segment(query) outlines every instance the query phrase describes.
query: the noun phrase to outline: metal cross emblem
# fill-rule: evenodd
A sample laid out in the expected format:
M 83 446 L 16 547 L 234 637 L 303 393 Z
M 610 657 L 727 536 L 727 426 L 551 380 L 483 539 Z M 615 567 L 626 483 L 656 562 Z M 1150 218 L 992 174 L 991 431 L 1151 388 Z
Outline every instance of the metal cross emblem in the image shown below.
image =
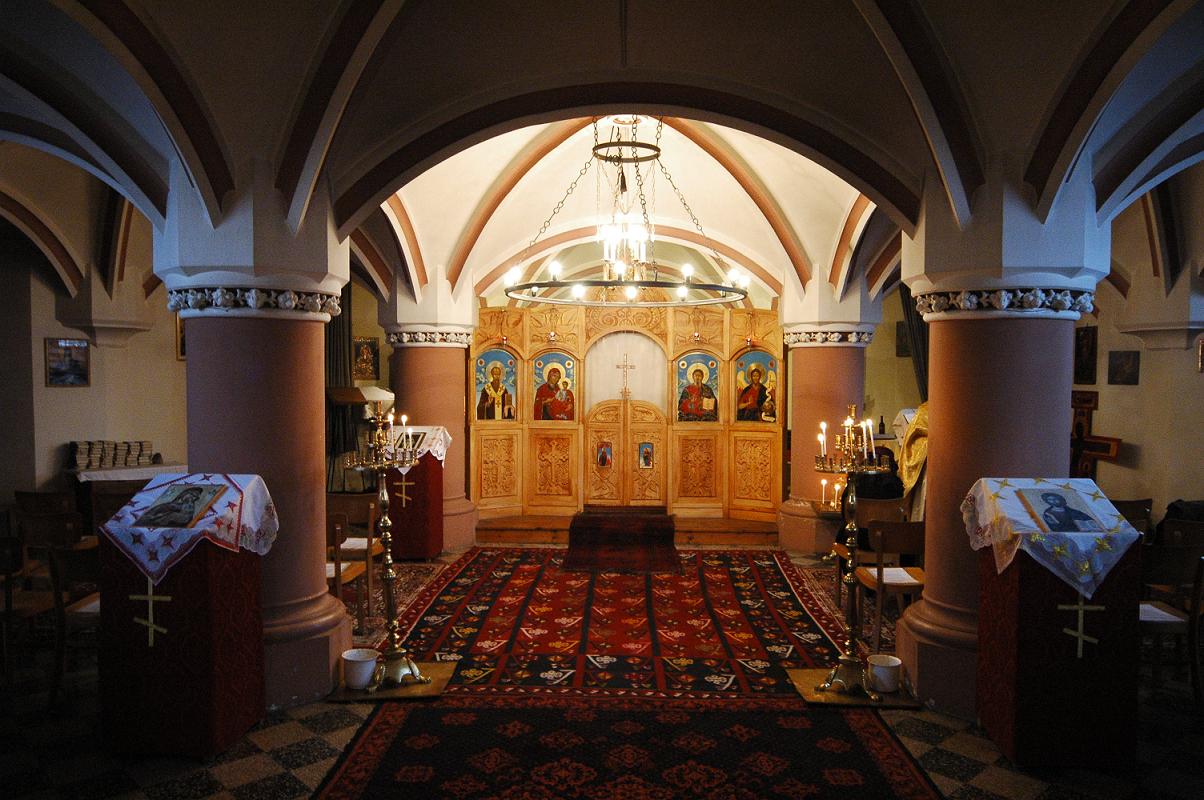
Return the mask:
M 171 602 L 172 596 L 154 594 L 154 584 L 148 576 L 146 594 L 141 595 L 137 594 L 127 596 L 131 600 L 142 600 L 147 602 L 147 618 L 134 617 L 133 622 L 147 627 L 148 647 L 154 648 L 154 637 L 156 632 L 166 634 L 168 629 L 155 623 L 154 610 L 154 601 Z
M 630 397 L 630 391 L 628 385 L 629 370 L 634 370 L 637 366 L 629 364 L 626 352 L 622 364 L 617 364 L 615 368 L 623 370 L 623 383 L 622 396 L 625 400 Z
M 1076 611 L 1078 618 L 1077 629 L 1063 628 L 1063 632 L 1078 640 L 1076 658 L 1081 659 L 1083 655 L 1083 645 L 1085 641 L 1094 644 L 1098 644 L 1099 640 L 1084 633 L 1085 612 L 1106 610 L 1104 605 L 1085 605 L 1083 595 L 1078 595 L 1077 604 L 1072 605 L 1060 604 L 1056 606 L 1057 610 L 1063 610 Z

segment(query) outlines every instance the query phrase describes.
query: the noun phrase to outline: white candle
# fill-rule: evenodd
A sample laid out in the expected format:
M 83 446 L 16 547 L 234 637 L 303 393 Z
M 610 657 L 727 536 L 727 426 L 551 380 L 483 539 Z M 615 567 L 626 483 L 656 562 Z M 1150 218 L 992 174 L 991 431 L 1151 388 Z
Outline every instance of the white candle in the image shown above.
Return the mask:
M 828 481 L 825 479 L 821 479 L 821 504 L 826 504 L 826 486 Z
M 413 437 L 412 432 L 412 428 L 406 427 L 406 448 L 408 449 L 412 447 Z

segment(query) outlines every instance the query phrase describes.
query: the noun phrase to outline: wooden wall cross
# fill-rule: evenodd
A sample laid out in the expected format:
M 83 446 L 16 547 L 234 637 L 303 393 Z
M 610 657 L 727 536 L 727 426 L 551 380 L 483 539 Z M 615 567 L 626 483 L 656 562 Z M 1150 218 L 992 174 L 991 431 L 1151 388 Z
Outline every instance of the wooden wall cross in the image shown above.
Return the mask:
M 1071 456 L 1070 473 L 1071 477 L 1095 479 L 1097 463 L 1101 461 L 1115 462 L 1118 458 L 1121 439 L 1117 438 L 1099 436 L 1092 433 L 1092 414 L 1098 407 L 1098 392 L 1088 391 L 1073 391 L 1071 404 L 1073 411 L 1071 441 Z

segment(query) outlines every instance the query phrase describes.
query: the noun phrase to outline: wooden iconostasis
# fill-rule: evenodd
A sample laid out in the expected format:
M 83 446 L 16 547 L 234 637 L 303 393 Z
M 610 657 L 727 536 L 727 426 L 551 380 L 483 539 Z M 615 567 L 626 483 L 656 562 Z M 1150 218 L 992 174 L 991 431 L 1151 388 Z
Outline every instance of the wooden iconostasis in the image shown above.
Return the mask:
M 572 515 L 584 505 L 658 505 L 684 516 L 725 516 L 772 521 L 782 500 L 782 460 L 787 394 L 781 328 L 775 311 L 697 307 L 685 309 L 551 306 L 537 309 L 481 308 L 471 354 L 469 382 L 471 495 L 483 518 L 528 514 Z M 656 342 L 666 379 L 663 402 L 621 397 L 627 369 L 597 354 L 598 340 L 617 332 L 636 333 Z M 607 382 L 609 396 L 585 407 L 585 377 L 595 368 Z

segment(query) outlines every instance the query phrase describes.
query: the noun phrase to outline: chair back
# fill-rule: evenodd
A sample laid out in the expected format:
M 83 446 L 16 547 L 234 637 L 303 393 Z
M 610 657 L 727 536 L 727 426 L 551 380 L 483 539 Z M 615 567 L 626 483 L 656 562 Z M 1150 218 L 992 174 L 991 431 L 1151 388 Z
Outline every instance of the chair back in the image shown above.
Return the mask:
M 1182 545 L 1156 545 L 1142 550 L 1142 582 L 1147 585 L 1181 587 L 1193 585 L 1197 595 L 1204 576 L 1204 542 L 1194 544 Z
M 39 514 L 23 514 L 18 519 L 18 532 L 26 547 L 65 547 L 77 543 L 83 535 L 84 525 L 82 515 L 74 511 Z
M 1152 514 L 1153 502 L 1152 498 L 1131 500 L 1111 500 L 1112 504 L 1121 515 L 1140 533 L 1144 536 L 1149 536 L 1153 531 Z
M 99 548 L 95 547 L 82 548 L 62 547 L 50 547 L 50 569 L 52 590 L 54 594 L 56 612 L 62 614 L 66 605 L 70 603 L 70 596 L 81 586 L 89 586 L 93 592 L 100 581 L 100 569 Z
M 891 522 L 903 522 L 907 519 L 906 510 L 902 498 L 882 499 L 862 498 L 858 497 L 856 501 L 855 512 L 856 522 L 859 528 L 869 528 L 872 522 L 876 521 Z
M 327 545 L 328 549 L 333 549 L 337 551 L 347 539 L 347 532 L 349 525 L 347 514 L 339 512 L 333 513 L 327 512 Z
M 924 552 L 924 522 L 873 521 L 869 525 L 870 542 L 873 548 L 879 555 L 886 553 L 922 556 Z
M 1176 520 L 1163 520 L 1160 526 L 1162 530 L 1160 541 L 1160 546 L 1178 546 L 1204 544 L 1204 521 Z
M 40 492 L 14 491 L 15 508 L 22 514 L 52 514 L 76 511 L 75 498 L 70 492 Z
M 338 513 L 344 514 L 349 525 L 366 528 L 371 531 L 376 521 L 377 493 L 327 493 L 327 514 Z

